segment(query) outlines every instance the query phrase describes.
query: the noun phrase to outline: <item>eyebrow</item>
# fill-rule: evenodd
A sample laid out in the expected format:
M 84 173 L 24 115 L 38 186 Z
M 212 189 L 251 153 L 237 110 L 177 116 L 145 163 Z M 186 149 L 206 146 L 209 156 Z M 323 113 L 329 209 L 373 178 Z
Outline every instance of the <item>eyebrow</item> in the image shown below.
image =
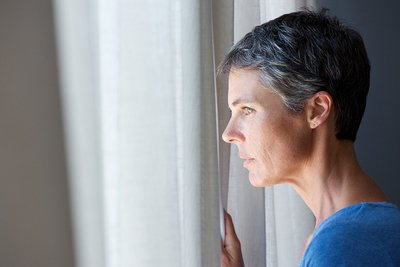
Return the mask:
M 237 99 L 230 104 L 233 106 L 233 107 L 239 105 L 237 104 L 241 104 L 245 103 L 247 104 L 254 103 L 259 103 L 256 100 L 243 98 L 238 98 L 240 99 Z

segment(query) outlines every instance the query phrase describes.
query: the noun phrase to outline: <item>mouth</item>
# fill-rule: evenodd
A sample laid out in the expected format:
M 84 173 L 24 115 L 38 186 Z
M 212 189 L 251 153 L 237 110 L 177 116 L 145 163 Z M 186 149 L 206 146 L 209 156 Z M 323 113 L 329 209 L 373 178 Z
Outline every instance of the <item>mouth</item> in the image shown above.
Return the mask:
M 251 166 L 251 162 L 252 164 L 254 160 L 253 158 L 245 158 L 247 159 L 242 159 L 244 160 L 243 163 L 243 167 L 247 168 L 250 164 Z

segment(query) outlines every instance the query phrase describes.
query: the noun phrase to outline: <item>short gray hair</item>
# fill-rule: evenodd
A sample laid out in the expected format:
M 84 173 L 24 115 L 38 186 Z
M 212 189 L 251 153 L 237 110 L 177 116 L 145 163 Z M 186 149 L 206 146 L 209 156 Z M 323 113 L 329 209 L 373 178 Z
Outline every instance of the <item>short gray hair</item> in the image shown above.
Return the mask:
M 337 138 L 355 141 L 356 136 L 365 108 L 369 85 L 370 65 L 362 38 L 357 32 L 341 23 L 338 19 L 327 15 L 327 9 L 319 12 L 303 11 L 287 14 L 256 27 L 233 46 L 218 69 L 218 73 L 227 73 L 233 68 L 239 69 L 243 68 L 257 70 L 263 85 L 275 91 L 281 96 L 283 104 L 292 112 L 301 112 L 304 108 L 305 101 L 319 91 L 326 91 L 332 96 L 335 106 Z

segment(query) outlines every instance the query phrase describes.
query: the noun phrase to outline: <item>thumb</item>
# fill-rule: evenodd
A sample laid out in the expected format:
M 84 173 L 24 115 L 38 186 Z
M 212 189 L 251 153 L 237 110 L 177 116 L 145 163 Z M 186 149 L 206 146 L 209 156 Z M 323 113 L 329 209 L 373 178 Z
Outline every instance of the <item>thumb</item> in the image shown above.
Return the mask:
M 229 243 L 237 241 L 238 242 L 239 240 L 236 233 L 233 223 L 231 215 L 224 210 L 225 229 L 225 243 Z
M 240 242 L 236 234 L 231 216 L 224 210 L 225 228 L 225 239 L 221 247 L 221 266 L 226 267 L 243 267 L 244 265 L 243 259 L 241 251 L 241 247 Z
M 231 215 L 224 210 L 225 228 L 225 239 L 224 244 L 225 248 L 227 251 L 240 249 L 240 242 L 237 236 L 232 219 Z

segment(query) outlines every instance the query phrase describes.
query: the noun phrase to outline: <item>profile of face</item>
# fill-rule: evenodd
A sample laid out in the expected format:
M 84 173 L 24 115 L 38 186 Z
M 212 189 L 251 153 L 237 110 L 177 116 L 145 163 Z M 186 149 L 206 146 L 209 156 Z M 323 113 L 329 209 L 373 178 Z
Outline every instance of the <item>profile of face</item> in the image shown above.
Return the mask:
M 305 112 L 291 114 L 284 105 L 280 96 L 274 91 L 263 86 L 260 81 L 258 72 L 254 70 L 242 69 L 232 69 L 229 74 L 229 81 L 228 104 L 231 111 L 231 117 L 222 137 L 224 141 L 236 145 L 244 166 L 249 172 L 249 179 L 252 186 L 260 187 L 289 182 L 295 183 L 296 179 L 301 179 L 301 168 L 307 163 L 307 159 L 311 151 L 312 130 L 309 126 Z

